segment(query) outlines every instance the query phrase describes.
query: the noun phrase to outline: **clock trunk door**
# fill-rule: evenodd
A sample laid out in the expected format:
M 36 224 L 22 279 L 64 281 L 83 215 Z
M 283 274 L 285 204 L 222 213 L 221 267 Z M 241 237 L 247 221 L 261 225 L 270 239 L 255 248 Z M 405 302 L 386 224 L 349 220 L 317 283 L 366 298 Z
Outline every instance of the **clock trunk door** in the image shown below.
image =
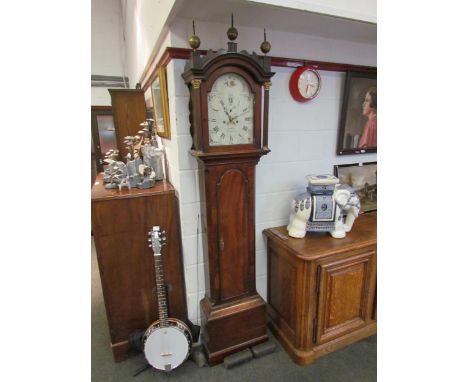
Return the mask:
M 207 232 L 209 245 L 213 250 L 209 251 L 210 281 L 210 294 L 214 301 L 218 303 L 228 302 L 237 298 L 245 297 L 256 293 L 255 286 L 255 229 L 253 215 L 255 210 L 254 201 L 254 163 L 225 165 L 214 168 L 210 166 L 205 174 L 207 185 L 211 183 L 215 192 L 206 192 L 207 204 L 212 206 L 207 212 Z
M 217 190 L 218 197 L 219 243 L 220 285 L 220 297 L 222 301 L 226 301 L 236 297 L 248 294 L 248 256 L 244 256 L 249 252 L 248 234 L 249 226 L 248 212 L 250 208 L 249 203 L 249 181 L 241 171 L 232 169 L 226 172 L 222 177 L 218 185 Z

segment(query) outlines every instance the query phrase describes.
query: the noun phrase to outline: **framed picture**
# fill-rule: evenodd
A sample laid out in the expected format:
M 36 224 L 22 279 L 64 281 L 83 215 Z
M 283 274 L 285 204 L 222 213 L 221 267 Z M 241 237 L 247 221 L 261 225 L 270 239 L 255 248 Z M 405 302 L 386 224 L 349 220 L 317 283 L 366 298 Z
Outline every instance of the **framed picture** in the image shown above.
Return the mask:
M 340 184 L 347 184 L 355 189 L 355 190 L 359 196 L 361 204 L 361 209 L 360 213 L 365 213 L 377 210 L 377 162 L 368 162 L 366 163 L 361 163 L 338 165 L 334 165 L 334 175 L 339 178 Z
M 146 107 L 146 118 L 155 120 L 154 115 L 154 109 L 153 104 L 152 91 L 151 87 L 148 87 L 145 92 L 144 94 Z
M 161 66 L 157 70 L 157 74 L 151 85 L 151 89 L 154 119 L 155 121 L 157 134 L 161 137 L 167 139 L 171 138 L 170 124 L 169 117 L 168 98 L 166 77 L 165 68 Z
M 377 74 L 348 71 L 346 78 L 338 138 L 337 155 L 377 152 Z

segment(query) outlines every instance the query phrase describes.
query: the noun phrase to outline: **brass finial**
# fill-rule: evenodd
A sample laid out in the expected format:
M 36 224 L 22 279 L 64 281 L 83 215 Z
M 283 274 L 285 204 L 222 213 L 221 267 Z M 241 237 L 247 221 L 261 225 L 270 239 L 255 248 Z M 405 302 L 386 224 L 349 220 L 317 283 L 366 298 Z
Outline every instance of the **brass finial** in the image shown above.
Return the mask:
M 261 45 L 260 48 L 262 52 L 266 55 L 270 50 L 271 49 L 271 45 L 266 39 L 266 30 L 264 27 L 264 40 Z
M 233 25 L 233 14 L 231 14 L 231 26 L 228 30 L 227 33 L 228 39 L 232 41 L 236 39 L 238 35 L 238 31 L 237 30 Z
M 195 24 L 193 19 L 193 34 L 189 39 L 189 44 L 193 50 L 196 50 L 200 45 L 200 40 L 198 36 L 196 36 L 195 31 Z

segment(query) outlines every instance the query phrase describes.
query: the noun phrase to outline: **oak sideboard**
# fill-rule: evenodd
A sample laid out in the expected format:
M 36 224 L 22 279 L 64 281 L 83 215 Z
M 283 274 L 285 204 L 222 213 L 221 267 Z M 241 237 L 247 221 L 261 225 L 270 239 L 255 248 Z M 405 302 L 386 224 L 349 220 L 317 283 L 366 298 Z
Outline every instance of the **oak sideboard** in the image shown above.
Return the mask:
M 344 239 L 334 239 L 327 233 L 309 233 L 302 239 L 289 237 L 285 226 L 263 230 L 267 239 L 268 261 L 268 301 L 267 310 L 271 329 L 294 361 L 302 366 L 308 364 L 320 357 L 376 333 L 377 329 L 376 305 L 377 221 L 377 212 L 358 216 L 351 232 Z

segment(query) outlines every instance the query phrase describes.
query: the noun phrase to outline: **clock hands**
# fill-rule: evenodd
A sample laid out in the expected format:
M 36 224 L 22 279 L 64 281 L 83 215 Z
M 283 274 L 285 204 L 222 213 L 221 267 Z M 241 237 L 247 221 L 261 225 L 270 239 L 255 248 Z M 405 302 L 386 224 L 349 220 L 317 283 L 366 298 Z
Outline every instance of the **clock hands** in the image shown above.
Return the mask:
M 317 83 L 311 82 L 307 82 L 305 91 L 305 95 L 307 96 L 312 95 L 310 91 L 310 89 L 312 89 L 312 93 L 317 86 Z
M 220 104 L 221 104 L 225 113 L 228 117 L 229 119 L 229 123 L 232 123 L 233 119 L 228 112 L 225 106 L 223 101 L 221 100 L 220 99 Z
M 248 110 L 245 111 L 233 117 L 232 116 L 232 120 L 236 119 L 240 116 L 250 111 Z
M 228 113 L 226 109 L 224 111 L 227 116 L 228 116 L 229 120 L 229 122 L 232 122 L 232 118 L 229 113 Z

